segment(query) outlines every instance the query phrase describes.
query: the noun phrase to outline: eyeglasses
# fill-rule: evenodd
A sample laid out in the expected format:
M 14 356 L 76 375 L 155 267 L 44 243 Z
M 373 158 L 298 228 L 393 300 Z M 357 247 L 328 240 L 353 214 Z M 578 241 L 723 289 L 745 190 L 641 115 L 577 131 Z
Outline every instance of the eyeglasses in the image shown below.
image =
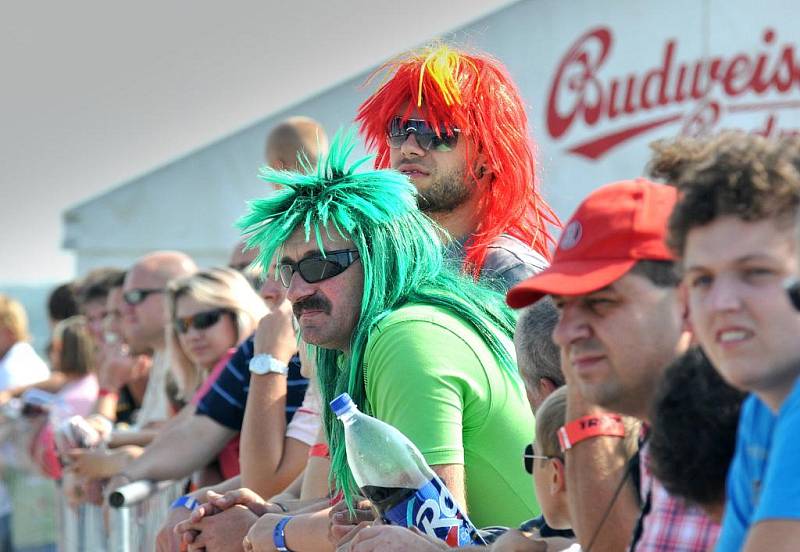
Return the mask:
M 387 144 L 393 148 L 400 148 L 405 142 L 409 134 L 413 133 L 419 146 L 426 151 L 433 149 L 444 152 L 451 151 L 457 145 L 460 129 L 440 126 L 438 130 L 430 126 L 427 121 L 416 119 L 404 120 L 400 117 L 394 117 L 389 124 L 387 134 Z
M 187 333 L 190 327 L 200 330 L 204 330 L 216 325 L 224 314 L 232 314 L 231 310 L 221 308 L 212 310 L 200 312 L 190 316 L 174 319 L 173 324 L 176 332 L 183 334 Z
M 800 279 L 796 278 L 788 278 L 784 283 L 784 288 L 789 299 L 794 309 L 800 311 Z
M 537 455 L 533 453 L 533 444 L 528 444 L 524 451 L 523 458 L 525 469 L 529 474 L 533 474 L 533 460 L 549 460 L 553 459 L 560 458 L 559 456 L 553 456 Z
M 294 273 L 298 272 L 304 281 L 308 283 L 316 283 L 331 278 L 340 274 L 361 257 L 357 249 L 350 249 L 327 252 L 324 257 L 321 253 L 301 259 L 296 263 L 279 263 L 277 267 L 282 284 L 288 288 Z
M 149 295 L 157 293 L 164 293 L 166 289 L 156 288 L 147 289 L 143 288 L 133 289 L 128 291 L 123 294 L 123 298 L 126 304 L 133 306 L 137 305 L 146 300 Z

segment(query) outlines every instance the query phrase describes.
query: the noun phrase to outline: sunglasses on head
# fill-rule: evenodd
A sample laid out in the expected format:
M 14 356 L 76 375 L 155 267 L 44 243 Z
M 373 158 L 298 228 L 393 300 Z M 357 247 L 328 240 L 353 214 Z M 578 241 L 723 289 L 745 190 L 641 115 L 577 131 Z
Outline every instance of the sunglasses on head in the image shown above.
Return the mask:
M 226 314 L 233 314 L 230 310 L 220 308 L 212 310 L 200 312 L 190 316 L 177 318 L 172 322 L 177 333 L 184 334 L 192 327 L 198 330 L 204 330 L 213 326 L 218 323 L 222 316 Z
M 395 117 L 390 121 L 387 132 L 387 142 L 391 148 L 400 148 L 405 142 L 409 134 L 414 133 L 417 144 L 424 150 L 449 151 L 456 147 L 460 130 L 456 128 L 448 128 L 441 126 L 436 130 L 424 120 L 414 119 L 404 120 L 400 117 Z
M 288 288 L 294 273 L 298 272 L 304 281 L 311 284 L 331 278 L 338 275 L 360 258 L 358 250 L 352 249 L 326 252 L 324 256 L 320 253 L 304 258 L 296 263 L 279 263 L 277 267 L 282 284 Z
M 147 289 L 145 288 L 140 288 L 134 289 L 128 291 L 123 294 L 123 299 L 128 305 L 133 306 L 137 305 L 146 300 L 149 295 L 157 293 L 164 293 L 166 289 L 156 288 Z
M 533 461 L 537 459 L 542 460 L 548 460 L 561 457 L 556 456 L 552 456 L 538 455 L 534 454 L 533 448 L 533 444 L 528 444 L 525 448 L 523 456 L 523 460 L 525 469 L 528 474 L 533 474 L 533 469 L 534 463 Z
M 800 311 L 800 279 L 794 278 L 789 278 L 784 284 L 784 288 L 790 301 L 792 305 L 795 310 Z

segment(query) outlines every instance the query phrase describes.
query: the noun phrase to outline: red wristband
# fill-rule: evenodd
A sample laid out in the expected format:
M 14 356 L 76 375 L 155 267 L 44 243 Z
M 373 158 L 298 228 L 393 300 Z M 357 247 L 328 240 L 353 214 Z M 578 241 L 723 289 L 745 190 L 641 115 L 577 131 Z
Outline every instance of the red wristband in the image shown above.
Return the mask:
M 309 452 L 309 457 L 315 457 L 330 458 L 329 449 L 327 444 L 322 443 L 318 443 L 310 447 Z
M 100 388 L 98 392 L 98 398 L 102 398 L 108 396 L 113 396 L 114 398 L 118 398 L 118 392 L 111 389 L 105 388 Z
M 619 414 L 607 413 L 609 414 L 590 415 L 582 417 L 567 423 L 559 429 L 557 433 L 560 446 L 562 452 L 568 450 L 578 443 L 589 438 L 599 436 L 625 437 L 625 429 L 622 418 Z

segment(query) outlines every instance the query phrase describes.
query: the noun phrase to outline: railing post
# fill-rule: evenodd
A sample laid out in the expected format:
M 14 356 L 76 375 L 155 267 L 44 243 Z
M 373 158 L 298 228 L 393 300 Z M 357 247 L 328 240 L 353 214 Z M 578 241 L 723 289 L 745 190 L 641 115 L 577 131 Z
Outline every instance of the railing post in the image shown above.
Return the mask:
M 131 552 L 130 544 L 131 538 L 131 511 L 129 507 L 112 507 L 110 515 L 110 550 L 114 552 Z

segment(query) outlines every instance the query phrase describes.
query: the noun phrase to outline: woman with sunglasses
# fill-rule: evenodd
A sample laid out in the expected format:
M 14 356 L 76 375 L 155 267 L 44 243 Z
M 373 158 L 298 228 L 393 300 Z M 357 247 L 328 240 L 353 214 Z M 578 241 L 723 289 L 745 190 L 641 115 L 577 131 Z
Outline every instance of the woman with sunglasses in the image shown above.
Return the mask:
M 264 302 L 240 273 L 230 268 L 212 268 L 190 276 L 171 281 L 166 288 L 167 305 L 171 320 L 166 330 L 167 349 L 171 360 L 170 370 L 177 384 L 177 397 L 180 402 L 196 404 L 218 376 L 236 347 L 255 330 L 258 322 L 267 312 Z M 136 447 L 127 447 L 118 454 L 107 454 L 101 458 L 98 453 L 84 454 L 74 457 L 74 470 L 83 477 L 107 478 L 121 472 L 133 458 L 138 457 L 143 449 Z M 220 474 L 224 477 L 234 477 L 238 472 L 238 436 L 226 446 L 218 457 Z M 210 484 L 207 473 L 197 477 L 203 485 Z M 180 416 L 193 415 L 193 409 L 182 409 Z
M 167 287 L 167 301 L 171 322 L 167 330 L 167 347 L 171 360 L 171 370 L 178 384 L 180 398 L 184 400 L 192 399 L 211 384 L 203 385 L 209 376 L 217 376 L 236 347 L 249 335 L 254 332 L 259 320 L 267 313 L 264 302 L 240 273 L 230 268 L 213 268 L 188 277 L 172 281 Z

